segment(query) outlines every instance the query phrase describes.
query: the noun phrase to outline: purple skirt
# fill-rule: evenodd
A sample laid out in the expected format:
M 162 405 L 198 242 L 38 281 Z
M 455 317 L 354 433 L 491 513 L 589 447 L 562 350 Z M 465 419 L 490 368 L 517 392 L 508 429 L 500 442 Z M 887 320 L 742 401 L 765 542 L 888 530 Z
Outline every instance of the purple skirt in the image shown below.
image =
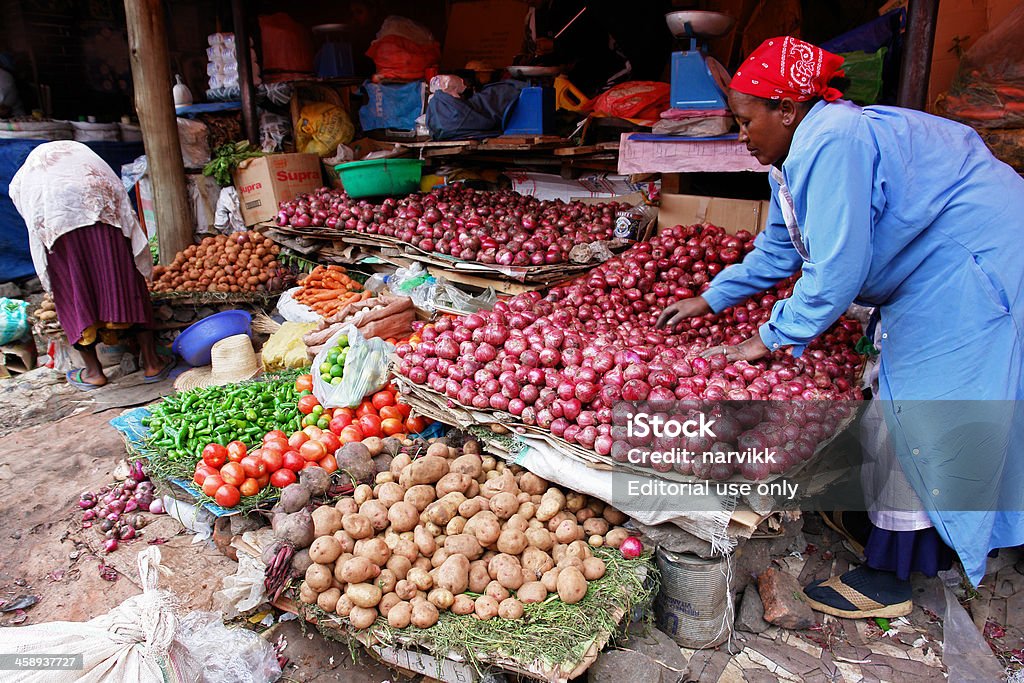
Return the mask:
M 47 258 L 47 269 L 59 321 L 70 343 L 78 343 L 87 328 L 100 323 L 136 324 L 149 327 L 153 321 L 151 301 L 145 279 L 136 268 L 129 241 L 118 228 L 101 223 L 76 229 L 58 238 Z

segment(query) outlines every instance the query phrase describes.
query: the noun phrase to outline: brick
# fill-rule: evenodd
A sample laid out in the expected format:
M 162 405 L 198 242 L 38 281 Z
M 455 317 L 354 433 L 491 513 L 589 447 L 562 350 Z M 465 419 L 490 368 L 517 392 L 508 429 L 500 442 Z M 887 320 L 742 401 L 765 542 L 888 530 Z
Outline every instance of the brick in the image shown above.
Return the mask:
M 762 573 L 758 580 L 758 589 L 764 608 L 764 619 L 768 622 L 789 629 L 805 629 L 813 626 L 816 622 L 813 612 L 804 600 L 802 592 L 796 580 L 793 576 L 771 566 Z

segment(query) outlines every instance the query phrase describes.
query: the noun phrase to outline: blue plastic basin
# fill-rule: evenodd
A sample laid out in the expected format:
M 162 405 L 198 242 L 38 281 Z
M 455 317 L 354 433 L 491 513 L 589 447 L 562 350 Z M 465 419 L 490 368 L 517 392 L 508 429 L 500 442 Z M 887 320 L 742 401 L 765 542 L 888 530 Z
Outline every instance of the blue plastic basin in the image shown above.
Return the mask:
M 190 365 L 194 367 L 209 365 L 211 361 L 211 348 L 217 342 L 232 335 L 243 334 L 251 336 L 251 314 L 242 310 L 230 310 L 214 314 L 199 321 L 186 328 L 175 340 L 172 345 L 172 350 L 179 355 Z

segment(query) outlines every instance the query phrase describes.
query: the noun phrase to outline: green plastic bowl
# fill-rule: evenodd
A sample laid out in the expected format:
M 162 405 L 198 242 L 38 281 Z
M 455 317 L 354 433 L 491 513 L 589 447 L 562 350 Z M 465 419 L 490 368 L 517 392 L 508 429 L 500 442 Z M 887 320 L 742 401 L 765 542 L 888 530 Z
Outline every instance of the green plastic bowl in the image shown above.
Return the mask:
M 417 191 L 420 187 L 422 171 L 422 161 L 417 159 L 376 159 L 345 163 L 335 166 L 345 190 L 350 197 L 357 198 L 386 195 L 406 194 Z

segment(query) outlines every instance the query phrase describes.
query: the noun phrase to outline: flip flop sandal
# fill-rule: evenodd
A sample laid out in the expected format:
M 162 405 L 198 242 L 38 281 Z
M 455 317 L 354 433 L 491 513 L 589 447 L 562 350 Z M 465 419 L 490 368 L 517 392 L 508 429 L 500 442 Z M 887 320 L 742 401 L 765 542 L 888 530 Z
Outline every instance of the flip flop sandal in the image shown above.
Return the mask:
M 836 511 L 830 512 L 818 511 L 824 523 L 834 531 L 843 537 L 843 545 L 854 555 L 858 558 L 863 558 L 865 549 L 863 543 L 855 537 L 853 533 L 846 528 L 843 521 L 843 511 Z
M 175 368 L 177 365 L 177 359 L 172 357 L 165 367 L 157 374 L 151 377 L 143 375 L 143 383 L 150 384 L 160 382 L 166 379 Z
M 898 579 L 893 573 L 879 571 L 863 566 L 826 580 L 813 581 L 803 591 L 807 603 L 813 610 L 843 618 L 894 618 L 909 615 L 913 608 L 910 582 Z
M 81 379 L 84 368 L 79 368 L 77 369 L 73 369 L 66 372 L 66 380 L 69 384 L 82 391 L 89 391 L 98 389 L 106 385 L 97 385 L 86 382 Z

